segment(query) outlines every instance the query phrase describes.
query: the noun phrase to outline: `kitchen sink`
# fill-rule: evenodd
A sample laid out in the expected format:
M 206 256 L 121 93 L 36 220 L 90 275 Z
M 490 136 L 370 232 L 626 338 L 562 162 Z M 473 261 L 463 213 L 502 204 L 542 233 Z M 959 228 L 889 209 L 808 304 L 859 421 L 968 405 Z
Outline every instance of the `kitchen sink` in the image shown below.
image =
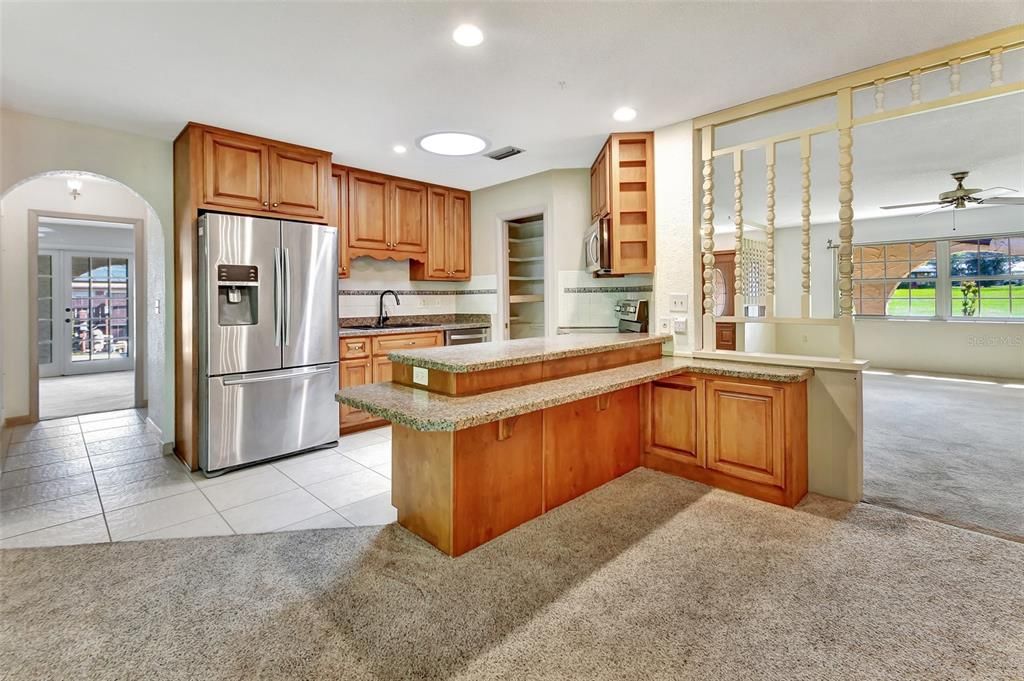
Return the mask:
M 441 325 L 438 323 L 395 323 L 397 324 L 371 325 L 357 325 L 340 327 L 344 330 L 348 329 L 361 330 L 376 330 L 399 329 L 403 329 L 427 327 L 436 327 Z

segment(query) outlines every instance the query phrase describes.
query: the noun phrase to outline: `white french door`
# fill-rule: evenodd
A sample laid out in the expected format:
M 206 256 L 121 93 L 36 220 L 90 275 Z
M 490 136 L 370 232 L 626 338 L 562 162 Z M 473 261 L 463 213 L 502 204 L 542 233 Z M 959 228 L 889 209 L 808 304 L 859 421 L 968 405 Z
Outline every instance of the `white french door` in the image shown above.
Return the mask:
M 133 288 L 134 266 L 132 254 L 77 251 L 41 251 L 39 257 L 38 293 L 39 355 L 39 373 L 41 377 L 127 370 L 131 369 L 134 350 Z

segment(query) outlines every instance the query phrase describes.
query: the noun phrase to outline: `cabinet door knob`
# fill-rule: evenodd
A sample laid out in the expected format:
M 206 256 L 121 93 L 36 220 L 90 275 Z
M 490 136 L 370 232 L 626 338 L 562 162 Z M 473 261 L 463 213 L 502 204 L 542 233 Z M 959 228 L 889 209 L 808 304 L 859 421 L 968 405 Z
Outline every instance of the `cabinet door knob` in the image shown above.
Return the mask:
M 278 207 L 279 204 L 276 201 L 274 204 L 273 202 L 273 207 Z
M 265 201 L 261 204 L 265 207 L 267 207 L 269 204 L 269 202 Z

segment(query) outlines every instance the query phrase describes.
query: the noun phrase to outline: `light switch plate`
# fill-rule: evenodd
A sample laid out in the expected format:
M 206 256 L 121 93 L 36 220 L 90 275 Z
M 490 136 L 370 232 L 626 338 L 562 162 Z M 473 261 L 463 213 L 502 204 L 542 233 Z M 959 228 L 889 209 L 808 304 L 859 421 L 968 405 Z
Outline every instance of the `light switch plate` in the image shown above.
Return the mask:
M 670 296 L 670 311 L 675 312 L 688 312 L 688 294 L 684 293 L 672 293 Z

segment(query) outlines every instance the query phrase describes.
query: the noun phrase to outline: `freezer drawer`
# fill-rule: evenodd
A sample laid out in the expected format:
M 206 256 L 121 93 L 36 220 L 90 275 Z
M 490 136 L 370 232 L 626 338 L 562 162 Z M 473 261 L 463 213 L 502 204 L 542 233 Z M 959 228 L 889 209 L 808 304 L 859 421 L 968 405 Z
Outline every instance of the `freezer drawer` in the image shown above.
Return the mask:
M 335 396 L 339 384 L 338 365 L 333 363 L 302 368 L 208 378 L 207 387 L 208 420 L 204 435 L 205 447 L 201 447 L 200 464 L 207 473 L 326 445 L 336 444 L 338 435 L 339 409 Z

